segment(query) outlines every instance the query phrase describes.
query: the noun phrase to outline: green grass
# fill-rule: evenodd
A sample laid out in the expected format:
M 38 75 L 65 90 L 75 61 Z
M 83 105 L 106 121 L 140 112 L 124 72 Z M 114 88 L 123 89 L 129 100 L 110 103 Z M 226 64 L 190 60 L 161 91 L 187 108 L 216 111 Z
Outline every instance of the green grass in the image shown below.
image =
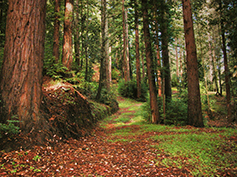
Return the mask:
M 151 139 L 160 143 L 154 146 L 161 152 L 165 152 L 168 156 L 168 158 L 162 158 L 157 161 L 157 165 L 163 165 L 169 167 L 174 167 L 181 168 L 189 166 L 189 168 L 194 176 L 214 176 L 218 172 L 224 171 L 226 169 L 233 168 L 237 168 L 237 148 L 235 144 L 227 139 L 229 137 L 221 137 L 226 135 L 230 136 L 232 132 L 216 133 L 208 133 L 202 132 L 198 134 L 194 133 L 185 134 L 165 135 L 161 135 L 153 136 Z

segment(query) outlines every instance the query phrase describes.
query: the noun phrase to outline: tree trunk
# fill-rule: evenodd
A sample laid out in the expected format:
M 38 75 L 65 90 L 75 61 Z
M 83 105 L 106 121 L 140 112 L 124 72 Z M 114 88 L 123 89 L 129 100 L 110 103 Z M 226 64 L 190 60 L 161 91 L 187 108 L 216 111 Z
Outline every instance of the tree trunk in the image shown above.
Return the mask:
M 201 105 L 200 96 L 199 79 L 198 68 L 197 57 L 195 41 L 194 34 L 192 16 L 190 0 L 182 0 L 183 8 L 184 29 L 185 33 L 185 38 L 187 57 L 187 69 L 188 89 L 188 122 L 187 120 L 188 125 L 191 125 L 197 127 L 202 127 L 204 126 L 203 122 Z
M 137 89 L 137 98 L 140 98 L 141 96 L 141 79 L 140 66 L 140 62 L 139 45 L 139 31 L 138 26 L 139 28 L 138 19 L 138 12 L 137 8 L 138 4 L 137 5 L 137 0 L 134 1 L 135 9 L 135 40 L 136 56 L 136 73 Z
M 108 28 L 108 19 L 106 14 L 105 17 L 105 60 L 106 76 L 106 87 L 109 92 L 110 90 L 110 83 L 111 85 L 110 78 L 111 78 L 110 73 L 110 63 L 109 48 L 109 40 L 108 35 L 109 37 L 108 31 L 109 33 Z M 105 13 L 107 13 L 106 11 Z
M 100 100 L 101 96 L 102 87 L 103 88 L 104 88 L 106 80 L 105 57 L 106 57 L 105 52 L 105 48 L 106 40 L 105 35 L 106 19 L 106 0 L 101 0 L 101 30 L 102 40 L 101 49 L 100 70 L 100 76 L 99 85 L 96 97 L 97 100 Z
M 88 0 L 86 2 L 86 27 L 85 42 L 85 65 L 86 63 L 85 70 L 85 81 L 88 81 L 88 71 L 89 67 L 88 54 L 88 24 L 89 26 L 88 21 L 89 7 L 88 7 L 89 5 Z
M 145 49 L 141 50 L 142 56 L 141 54 L 142 60 L 142 79 L 145 79 L 145 69 L 144 56 L 144 50 Z
M 231 99 L 230 92 L 230 83 L 229 72 L 227 56 L 226 47 L 226 42 L 225 35 L 224 22 L 223 18 L 224 18 L 222 13 L 221 11 L 221 28 L 222 44 L 222 48 L 224 59 L 225 76 L 226 92 L 226 99 L 227 109 L 227 113 L 228 121 L 231 122 L 231 108 L 230 103 Z M 222 11 L 222 1 L 220 0 L 220 10 Z
M 73 56 L 72 49 L 72 24 L 73 6 L 73 0 L 65 0 L 65 11 L 64 28 L 63 46 L 62 57 L 62 64 L 70 70 L 72 65 L 73 59 L 72 54 Z
M 43 129 L 44 122 L 40 113 L 40 109 L 42 98 L 42 92 L 41 88 L 42 84 L 42 76 L 44 53 L 45 25 L 46 0 L 9 0 L 9 6 L 7 18 L 5 47 L 4 52 L 4 59 L 2 68 L 0 88 L 2 105 L 3 104 L 1 116 L 2 121 L 10 120 L 12 116 L 17 116 L 20 122 L 20 129 L 25 133 L 29 133 L 30 131 Z
M 158 96 L 161 97 L 162 95 L 162 85 L 161 70 L 160 52 L 159 41 L 159 33 L 158 22 L 157 17 L 158 19 L 158 15 L 159 14 L 155 13 L 155 23 L 156 21 L 155 28 L 155 32 L 156 30 L 155 34 L 156 44 L 155 44 L 157 59 L 157 78 L 158 92 Z M 154 11 L 157 12 L 157 8 L 158 9 L 156 5 L 155 6 L 155 7 Z
M 79 31 L 79 24 L 78 26 L 79 22 L 79 0 L 77 0 L 75 1 L 75 5 L 74 16 L 75 16 L 74 21 L 74 38 L 75 54 L 75 59 L 78 66 L 80 66 L 80 46 Z
M 163 7 L 162 12 L 163 19 L 162 17 L 161 27 L 162 41 L 162 56 L 164 69 L 165 85 L 165 89 L 166 103 L 170 102 L 172 94 L 171 89 L 171 83 L 170 70 L 169 59 L 168 42 L 168 29 L 167 14 L 164 0 L 162 4 Z
M 177 83 L 179 83 L 179 64 L 178 51 L 178 41 L 176 36 L 175 40 L 176 38 L 176 45 L 175 49 L 176 53 L 176 71 Z
M 130 80 L 129 65 L 128 50 L 128 45 L 126 31 L 127 27 L 125 26 L 127 26 L 126 22 L 127 24 L 126 18 L 127 14 L 126 16 L 127 11 L 125 10 L 124 3 L 125 0 L 122 0 L 122 8 L 123 24 L 123 45 L 124 43 L 123 50 L 123 66 L 124 76 L 125 82 L 128 82 Z
M 143 24 L 144 36 L 146 53 L 147 69 L 148 78 L 149 86 L 150 100 L 150 104 L 152 116 L 152 123 L 160 123 L 159 108 L 158 109 L 157 95 L 155 83 L 154 74 L 154 68 L 151 50 L 151 41 L 149 29 L 148 12 L 147 6 L 148 6 L 147 2 L 146 0 L 142 0 L 143 14 Z
M 58 63 L 59 61 L 59 30 L 60 26 L 59 15 L 58 13 L 60 12 L 60 0 L 55 0 L 55 14 L 54 29 L 54 36 L 53 51 L 53 55 L 55 58 L 55 62 Z

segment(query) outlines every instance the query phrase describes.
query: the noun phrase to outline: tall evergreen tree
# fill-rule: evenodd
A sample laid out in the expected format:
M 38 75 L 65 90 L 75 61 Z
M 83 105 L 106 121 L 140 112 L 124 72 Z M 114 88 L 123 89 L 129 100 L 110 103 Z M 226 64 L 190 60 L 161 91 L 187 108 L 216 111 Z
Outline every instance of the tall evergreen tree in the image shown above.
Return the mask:
M 60 4 L 60 0 L 55 0 L 55 14 L 54 29 L 54 36 L 53 51 L 53 55 L 55 58 L 55 62 L 58 62 L 59 60 L 59 33 L 60 23 L 59 18 Z
M 4 53 L 4 60 L 2 68 L 0 87 L 2 105 L 1 110 L 1 122 L 11 119 L 12 116 L 17 116 L 20 121 L 20 128 L 25 133 L 42 129 L 44 121 L 42 120 L 42 116 L 40 112 L 40 108 L 42 99 L 42 82 L 43 74 L 42 76 L 44 53 L 45 23 L 46 0 L 9 0 L 9 5 L 7 18 L 6 35 L 6 39 Z
M 146 58 L 147 64 L 147 70 L 149 86 L 150 100 L 150 104 L 152 116 L 152 123 L 160 123 L 160 118 L 158 105 L 157 98 L 157 94 L 154 76 L 154 67 L 153 58 L 151 50 L 151 38 L 149 28 L 148 8 L 148 4 L 146 0 L 142 0 L 143 22 L 144 37 L 145 43 Z
M 184 22 L 185 40 L 186 45 L 187 61 L 187 69 L 188 89 L 188 122 L 187 120 L 188 125 L 190 125 L 198 127 L 202 127 L 204 126 L 203 122 L 201 104 L 200 98 L 199 77 L 198 68 L 197 57 L 195 41 L 194 34 L 193 26 L 192 13 L 191 7 L 190 0 L 182 0 L 183 8 L 183 18 Z
M 69 69 L 70 71 L 72 64 L 73 60 L 72 45 L 72 26 L 73 8 L 73 0 L 65 0 L 65 9 L 64 26 L 64 32 L 63 43 L 62 60 L 63 65 Z

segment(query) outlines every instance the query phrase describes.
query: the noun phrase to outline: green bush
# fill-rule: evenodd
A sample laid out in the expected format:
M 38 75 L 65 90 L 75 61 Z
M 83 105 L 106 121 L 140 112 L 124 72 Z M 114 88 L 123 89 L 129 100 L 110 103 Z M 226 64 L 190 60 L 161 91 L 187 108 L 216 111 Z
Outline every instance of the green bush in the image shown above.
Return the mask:
M 161 100 L 158 98 L 159 111 L 162 124 L 163 123 L 169 125 L 186 125 L 187 117 L 187 103 L 182 99 L 174 98 L 167 104 L 166 109 L 166 114 L 164 115 L 163 111 L 163 107 L 162 100 Z M 151 116 L 152 118 L 151 112 L 150 103 L 148 100 L 147 102 L 143 104 L 142 109 L 143 111 L 142 116 L 147 122 L 151 122 Z
M 15 115 L 11 120 L 7 120 L 7 124 L 0 123 L 0 138 L 1 138 L 5 135 L 9 136 L 7 137 L 12 137 L 14 135 L 19 133 L 19 127 L 14 124 L 15 123 L 19 123 L 19 120 L 15 120 L 14 117 L 15 119 Z
M 165 124 L 172 125 L 170 124 L 177 125 L 186 125 L 187 117 L 187 104 L 184 100 L 176 98 L 174 98 L 170 101 L 171 102 L 167 104 L 166 109 L 166 115 L 163 114 L 163 111 L 161 115 L 163 119 Z
M 145 82 L 141 82 L 141 96 L 138 100 L 137 95 L 137 84 L 136 80 L 133 80 L 126 82 L 124 80 L 120 80 L 118 86 L 118 90 L 119 94 L 125 97 L 131 98 L 134 99 L 141 101 L 146 101 L 147 93 L 147 89 L 148 91 L 147 84 L 146 86 Z

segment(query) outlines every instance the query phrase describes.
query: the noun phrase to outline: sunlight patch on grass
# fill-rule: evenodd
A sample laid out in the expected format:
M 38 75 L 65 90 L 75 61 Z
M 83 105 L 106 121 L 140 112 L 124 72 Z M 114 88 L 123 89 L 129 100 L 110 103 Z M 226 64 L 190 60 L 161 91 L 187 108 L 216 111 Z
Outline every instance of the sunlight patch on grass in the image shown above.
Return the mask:
M 125 98 L 125 100 L 121 102 L 119 102 L 119 107 L 122 108 L 126 108 L 131 107 L 138 102 L 136 102 L 136 101 L 131 99 Z

